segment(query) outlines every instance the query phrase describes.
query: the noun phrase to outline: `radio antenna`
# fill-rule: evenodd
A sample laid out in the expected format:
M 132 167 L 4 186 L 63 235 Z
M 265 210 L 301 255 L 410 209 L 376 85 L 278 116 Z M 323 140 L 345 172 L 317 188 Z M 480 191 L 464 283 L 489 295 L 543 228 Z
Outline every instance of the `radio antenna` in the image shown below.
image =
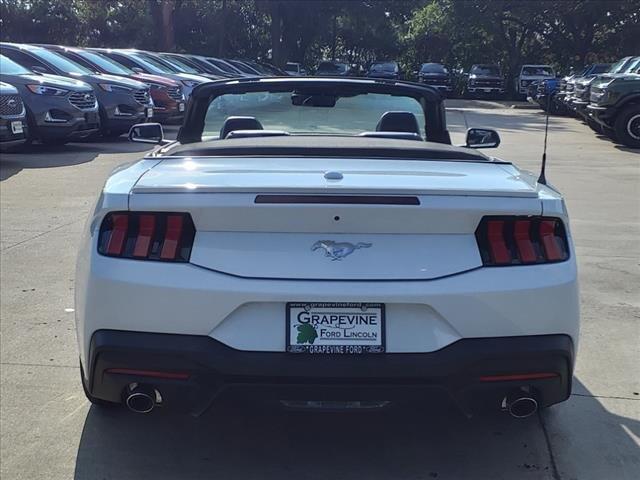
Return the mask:
M 547 103 L 545 123 L 545 128 L 544 145 L 543 149 L 541 171 L 537 182 L 544 185 L 547 185 L 547 182 L 545 174 L 546 168 L 546 160 L 547 142 L 549 121 L 550 111 L 550 106 L 551 96 L 548 91 L 547 99 Z

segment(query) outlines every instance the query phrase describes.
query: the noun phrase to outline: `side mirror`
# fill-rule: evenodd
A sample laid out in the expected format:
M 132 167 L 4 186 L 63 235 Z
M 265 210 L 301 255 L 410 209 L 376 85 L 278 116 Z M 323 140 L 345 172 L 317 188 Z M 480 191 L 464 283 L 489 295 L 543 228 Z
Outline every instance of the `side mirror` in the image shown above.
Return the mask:
M 131 128 L 128 135 L 129 140 L 133 142 L 155 144 L 163 144 L 164 142 L 163 130 L 161 124 L 157 123 L 143 123 L 134 125 Z
M 492 129 L 478 128 L 471 128 L 467 130 L 466 141 L 466 147 L 478 149 L 483 148 L 495 148 L 499 146 L 501 141 L 498 132 Z
M 142 68 L 134 66 L 134 67 L 131 68 L 131 70 L 137 73 L 144 73 L 144 70 Z
M 46 74 L 47 72 L 48 71 L 44 68 L 40 66 L 32 66 L 31 69 L 32 71 L 37 73 L 40 74 Z

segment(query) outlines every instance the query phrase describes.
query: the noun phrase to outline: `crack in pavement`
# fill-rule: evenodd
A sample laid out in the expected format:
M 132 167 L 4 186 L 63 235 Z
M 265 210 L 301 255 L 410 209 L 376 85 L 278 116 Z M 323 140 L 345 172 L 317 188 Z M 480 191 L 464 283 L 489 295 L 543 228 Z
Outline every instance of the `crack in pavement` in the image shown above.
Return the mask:
M 575 396 L 591 398 L 599 398 L 616 399 L 627 400 L 636 401 L 640 401 L 640 398 L 625 397 L 619 396 L 594 395 L 587 394 L 571 393 L 571 396 Z
M 60 368 L 70 368 L 79 369 L 79 366 L 75 365 L 63 365 L 49 364 L 31 363 L 9 362 L 0 362 L 0 365 L 17 366 L 47 367 Z
M 11 245 L 1 250 L 3 252 L 7 251 L 15 247 L 31 241 L 58 230 L 65 227 L 81 221 L 81 219 L 77 219 L 73 221 L 65 224 L 63 224 L 46 231 L 40 233 L 34 236 L 19 242 Z
M 551 467 L 552 478 L 555 480 L 562 480 L 561 476 L 558 469 L 549 434 L 543 419 L 542 413 L 539 409 L 538 416 L 539 422 L 544 436 Z

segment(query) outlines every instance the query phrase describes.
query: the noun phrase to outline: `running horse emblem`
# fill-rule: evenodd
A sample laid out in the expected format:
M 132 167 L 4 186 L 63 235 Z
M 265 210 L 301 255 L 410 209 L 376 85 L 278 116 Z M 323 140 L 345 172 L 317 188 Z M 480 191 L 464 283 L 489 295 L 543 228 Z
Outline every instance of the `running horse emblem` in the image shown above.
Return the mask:
M 342 260 L 345 257 L 349 255 L 358 249 L 371 247 L 372 243 L 359 242 L 355 244 L 347 242 L 337 242 L 329 240 L 320 240 L 315 242 L 311 248 L 312 252 L 321 248 L 324 249 L 326 257 L 330 257 L 332 261 Z

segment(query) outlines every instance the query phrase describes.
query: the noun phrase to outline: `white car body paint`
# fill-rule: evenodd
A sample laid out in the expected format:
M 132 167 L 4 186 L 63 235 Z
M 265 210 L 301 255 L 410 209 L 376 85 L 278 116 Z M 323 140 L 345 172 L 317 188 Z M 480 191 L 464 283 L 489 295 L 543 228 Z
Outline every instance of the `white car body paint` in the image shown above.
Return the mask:
M 562 196 L 552 188 L 536 183 L 534 176 L 512 165 L 490 162 L 333 159 L 172 158 L 150 157 L 115 172 L 106 183 L 83 235 L 76 273 L 76 321 L 81 359 L 84 364 L 93 332 L 103 329 L 209 336 L 240 351 L 285 352 L 285 302 L 380 302 L 386 304 L 387 353 L 433 352 L 464 338 L 568 334 L 577 348 L 579 325 L 579 305 L 576 264 L 568 217 Z M 121 210 L 190 212 L 197 230 L 190 263 L 168 263 L 111 258 L 97 253 L 98 228 L 106 213 Z M 567 232 L 571 258 L 561 263 L 506 267 L 483 267 L 473 233 L 483 215 L 547 215 L 562 218 Z M 310 194 L 416 195 L 421 205 L 348 205 L 254 204 L 256 194 Z M 359 249 L 339 262 L 310 247 L 319 240 L 371 243 L 371 247 Z M 326 171 L 341 171 L 344 180 L 338 181 L 323 178 Z

